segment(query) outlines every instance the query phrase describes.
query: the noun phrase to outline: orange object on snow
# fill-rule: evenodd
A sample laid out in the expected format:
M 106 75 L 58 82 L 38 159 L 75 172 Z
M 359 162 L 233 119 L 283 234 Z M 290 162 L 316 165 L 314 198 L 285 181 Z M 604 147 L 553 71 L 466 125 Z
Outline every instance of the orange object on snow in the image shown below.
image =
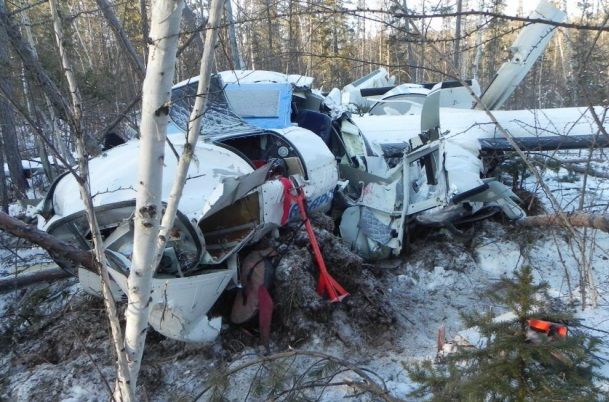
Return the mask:
M 528 322 L 530 328 L 538 332 L 542 332 L 549 336 L 556 335 L 563 337 L 566 337 L 568 333 L 568 329 L 566 325 L 556 323 L 544 320 L 530 319 Z
M 331 302 L 338 302 L 350 294 L 329 274 L 319 246 L 309 219 L 306 213 L 306 209 L 304 203 L 304 193 L 301 187 L 295 187 L 289 178 L 282 178 L 281 180 L 284 187 L 284 218 L 281 220 L 287 222 L 289 215 L 289 209 L 292 200 L 295 201 L 299 209 L 301 218 L 305 226 L 318 267 L 319 271 L 319 276 L 317 290 L 318 295 L 328 294 L 327 295 Z M 297 193 L 294 196 L 292 189 Z

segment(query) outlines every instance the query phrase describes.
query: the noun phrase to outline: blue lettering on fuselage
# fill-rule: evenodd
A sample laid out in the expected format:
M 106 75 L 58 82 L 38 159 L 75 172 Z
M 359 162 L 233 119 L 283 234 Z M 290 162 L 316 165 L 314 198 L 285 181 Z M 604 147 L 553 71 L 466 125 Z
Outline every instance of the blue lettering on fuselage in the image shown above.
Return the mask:
M 317 197 L 312 200 L 307 200 L 306 204 L 308 212 L 313 212 L 319 210 L 324 209 L 329 206 L 332 200 L 333 195 L 333 191 L 328 191 L 328 192 Z M 293 203 L 290 208 L 288 217 L 288 221 L 293 221 L 300 217 L 297 203 Z

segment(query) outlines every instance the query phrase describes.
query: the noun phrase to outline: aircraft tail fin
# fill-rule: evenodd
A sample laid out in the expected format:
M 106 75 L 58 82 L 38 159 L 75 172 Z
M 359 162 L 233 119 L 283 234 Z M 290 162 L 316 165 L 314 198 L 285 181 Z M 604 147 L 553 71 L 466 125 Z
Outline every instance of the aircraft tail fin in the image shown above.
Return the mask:
M 484 105 L 491 110 L 500 108 L 528 73 L 536 61 L 544 51 L 556 30 L 554 26 L 541 23 L 535 23 L 526 26 L 521 30 L 516 40 L 510 49 L 512 55 L 511 59 L 503 64 L 498 71 L 493 80 L 481 97 L 482 104 L 476 104 L 475 109 L 482 110 Z M 555 22 L 561 22 L 565 20 L 566 14 L 549 3 L 545 0 L 541 0 L 535 11 L 528 18 L 533 19 L 542 19 Z

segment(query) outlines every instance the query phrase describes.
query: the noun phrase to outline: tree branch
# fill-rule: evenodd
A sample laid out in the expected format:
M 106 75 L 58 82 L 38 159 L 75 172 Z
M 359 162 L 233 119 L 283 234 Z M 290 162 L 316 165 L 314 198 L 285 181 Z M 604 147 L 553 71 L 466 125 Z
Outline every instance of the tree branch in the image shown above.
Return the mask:
M 97 272 L 96 264 L 90 251 L 83 250 L 68 243 L 64 242 L 49 234 L 8 215 L 4 212 L 0 212 L 0 228 L 17 237 L 25 239 L 45 249 L 54 260 L 60 262 L 67 267 L 74 267 L 74 273 L 75 275 L 77 265 L 81 265 L 85 268 L 93 272 Z

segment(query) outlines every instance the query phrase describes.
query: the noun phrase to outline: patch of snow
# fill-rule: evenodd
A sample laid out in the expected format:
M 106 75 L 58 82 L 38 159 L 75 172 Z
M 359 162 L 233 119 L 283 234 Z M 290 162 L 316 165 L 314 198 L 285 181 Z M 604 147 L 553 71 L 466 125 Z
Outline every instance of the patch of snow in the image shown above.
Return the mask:
M 477 247 L 474 254 L 478 267 L 497 278 L 503 275 L 509 274 L 520 267 L 525 262 L 520 249 L 520 246 L 514 242 L 502 240 L 503 241 L 490 241 Z

